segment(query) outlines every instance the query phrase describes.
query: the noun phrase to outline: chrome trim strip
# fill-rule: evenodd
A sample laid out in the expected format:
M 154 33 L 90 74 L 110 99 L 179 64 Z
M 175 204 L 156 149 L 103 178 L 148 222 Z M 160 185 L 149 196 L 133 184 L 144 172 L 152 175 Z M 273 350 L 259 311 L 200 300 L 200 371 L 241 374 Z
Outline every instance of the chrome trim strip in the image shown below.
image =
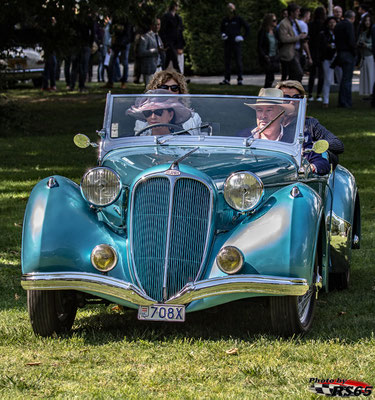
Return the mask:
M 285 295 L 300 296 L 305 294 L 309 287 L 306 279 L 300 278 L 290 278 L 274 276 L 260 275 L 236 275 L 209 279 L 194 283 L 189 283 L 178 293 L 166 302 L 168 304 L 186 304 L 196 300 L 214 296 L 236 293 L 251 293 L 277 295 Z M 21 285 L 26 290 L 76 290 L 90 292 L 94 292 L 130 302 L 139 305 L 150 305 L 156 303 L 154 301 L 133 284 L 103 275 L 97 275 L 89 273 L 71 272 L 64 273 L 35 273 L 25 274 L 22 276 Z
M 98 275 L 90 273 L 70 272 L 64 273 L 32 273 L 22 275 L 21 285 L 26 290 L 74 290 L 90 292 L 95 292 L 101 294 L 107 295 L 136 304 L 143 305 L 148 305 L 156 303 L 141 290 L 133 284 L 103 275 Z
M 166 301 L 167 299 L 167 279 L 169 262 L 169 258 L 171 242 L 171 234 L 172 216 L 172 212 L 174 197 L 174 190 L 177 180 L 177 176 L 170 176 L 169 178 L 170 184 L 169 201 L 168 220 L 167 227 L 166 246 L 164 264 L 163 290 L 163 300 Z
M 171 304 L 185 304 L 197 300 L 213 296 L 237 293 L 254 293 L 263 294 L 300 296 L 305 294 L 309 288 L 307 280 L 302 278 L 291 278 L 262 275 L 235 275 L 209 279 L 193 283 L 189 283 L 178 293 L 169 299 L 166 303 Z

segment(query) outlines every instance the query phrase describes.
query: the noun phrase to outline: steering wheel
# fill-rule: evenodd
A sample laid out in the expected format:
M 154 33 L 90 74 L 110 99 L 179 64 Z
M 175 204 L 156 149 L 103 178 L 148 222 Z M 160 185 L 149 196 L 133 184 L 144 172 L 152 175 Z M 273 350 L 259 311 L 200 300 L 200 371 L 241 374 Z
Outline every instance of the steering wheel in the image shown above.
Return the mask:
M 135 136 L 139 136 L 140 135 L 144 132 L 155 127 L 157 127 L 166 126 L 170 128 L 177 129 L 178 131 L 184 129 L 180 126 L 175 124 L 167 123 L 158 123 L 150 125 L 149 125 L 140 130 L 135 133 Z

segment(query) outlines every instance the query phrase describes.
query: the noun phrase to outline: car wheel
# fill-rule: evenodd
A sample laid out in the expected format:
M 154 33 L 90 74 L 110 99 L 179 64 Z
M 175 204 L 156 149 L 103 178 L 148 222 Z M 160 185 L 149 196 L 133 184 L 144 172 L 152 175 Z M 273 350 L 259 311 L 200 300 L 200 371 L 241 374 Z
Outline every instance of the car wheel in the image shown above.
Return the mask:
M 308 290 L 303 296 L 276 296 L 270 297 L 270 311 L 272 328 L 275 333 L 284 336 L 290 336 L 294 334 L 304 334 L 308 332 L 312 325 L 316 302 L 316 284 L 318 273 L 318 257 L 315 255 L 315 261 L 313 281 Z
M 31 324 L 35 334 L 42 336 L 50 336 L 55 333 L 61 333 L 70 331 L 76 315 L 77 307 L 75 297 L 73 293 L 68 291 L 53 291 L 27 290 L 27 303 Z

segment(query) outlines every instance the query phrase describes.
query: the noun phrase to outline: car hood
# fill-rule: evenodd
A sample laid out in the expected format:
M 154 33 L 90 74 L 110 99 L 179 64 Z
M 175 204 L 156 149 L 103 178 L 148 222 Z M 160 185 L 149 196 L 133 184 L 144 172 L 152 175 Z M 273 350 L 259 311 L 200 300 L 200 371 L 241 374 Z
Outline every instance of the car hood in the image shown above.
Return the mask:
M 292 182 L 297 179 L 297 166 L 292 157 L 284 153 L 272 151 L 240 148 L 216 147 L 201 147 L 180 162 L 179 165 L 187 165 L 208 175 L 213 181 L 218 183 L 223 181 L 232 173 L 238 171 L 251 171 L 261 178 L 265 185 L 269 185 Z M 149 147 L 121 148 L 107 153 L 103 161 L 103 166 L 112 168 L 120 175 L 123 183 L 130 186 L 136 177 L 148 172 L 167 169 L 169 165 L 193 149 L 193 147 L 185 146 L 147 146 Z

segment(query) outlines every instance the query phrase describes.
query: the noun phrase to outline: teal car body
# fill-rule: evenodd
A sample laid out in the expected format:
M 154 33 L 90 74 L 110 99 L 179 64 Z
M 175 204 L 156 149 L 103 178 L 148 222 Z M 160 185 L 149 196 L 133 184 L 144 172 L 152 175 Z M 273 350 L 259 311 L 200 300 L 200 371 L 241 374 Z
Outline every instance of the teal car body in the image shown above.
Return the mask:
M 220 96 L 191 96 L 178 98 L 208 122 L 201 123 L 198 135 L 175 134 L 176 130 L 161 136 L 134 134 L 134 120 L 125 113 L 139 96 L 108 94 L 103 128 L 100 132 L 98 173 L 109 173 L 115 183 L 104 180 L 88 184 L 86 175 L 80 185 L 66 178 L 58 175 L 45 178 L 34 187 L 29 199 L 24 217 L 22 251 L 22 285 L 28 292 L 28 304 L 31 322 L 35 333 L 45 336 L 71 328 L 78 307 L 97 299 L 139 310 L 139 319 L 153 320 L 148 313 L 152 308 L 159 313 L 157 320 L 169 320 L 164 314 L 180 307 L 186 314 L 244 298 L 266 296 L 269 300 L 273 328 L 278 333 L 287 335 L 307 332 L 312 324 L 316 293 L 319 289 L 346 288 L 349 280 L 351 250 L 360 246 L 360 218 L 358 190 L 353 175 L 340 165 L 328 175 L 320 176 L 313 173 L 303 155 L 303 133 L 306 99 L 295 101 L 297 123 L 293 143 L 287 143 L 265 140 L 250 140 L 235 135 L 245 123 L 256 126 L 256 116 L 241 104 L 258 101 L 256 97 Z M 114 258 L 110 268 L 99 270 L 93 250 L 104 244 Z M 251 188 L 229 188 L 228 177 L 252 178 Z M 228 196 L 240 202 L 238 193 L 253 203 L 250 209 L 237 209 L 228 203 Z M 97 193 L 113 196 L 108 205 L 95 205 Z M 235 270 L 225 269 L 237 261 Z M 230 121 L 226 111 L 233 117 Z

